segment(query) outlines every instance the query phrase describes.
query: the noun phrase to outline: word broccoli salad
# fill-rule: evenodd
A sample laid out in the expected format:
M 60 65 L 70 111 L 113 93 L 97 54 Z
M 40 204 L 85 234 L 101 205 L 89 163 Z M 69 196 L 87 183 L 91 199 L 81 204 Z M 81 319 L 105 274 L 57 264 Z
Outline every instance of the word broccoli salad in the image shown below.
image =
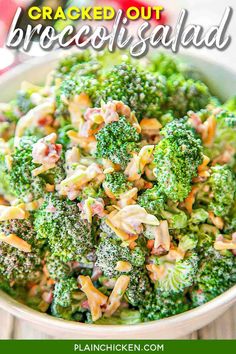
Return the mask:
M 236 283 L 236 97 L 222 104 L 210 91 L 193 68 L 163 54 L 136 61 L 123 54 L 95 53 L 85 51 L 62 58 L 55 69 L 46 79 L 43 87 L 24 82 L 12 101 L 0 105 L 0 288 L 18 300 L 35 309 L 63 319 L 96 324 L 132 324 L 159 319 L 178 314 L 203 304 L 224 292 Z

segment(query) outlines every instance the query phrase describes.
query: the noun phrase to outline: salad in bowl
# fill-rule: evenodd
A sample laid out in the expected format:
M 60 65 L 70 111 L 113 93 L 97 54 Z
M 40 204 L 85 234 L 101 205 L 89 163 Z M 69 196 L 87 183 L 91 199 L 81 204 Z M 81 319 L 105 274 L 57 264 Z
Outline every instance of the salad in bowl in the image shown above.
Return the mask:
M 135 324 L 169 317 L 197 307 L 211 300 L 236 284 L 236 98 L 223 102 L 213 95 L 198 73 L 191 67 L 163 54 L 137 61 L 123 54 L 94 53 L 85 51 L 63 57 L 41 87 L 24 81 L 14 100 L 0 105 L 0 288 L 19 301 L 39 311 L 67 320 L 105 325 L 114 324 Z

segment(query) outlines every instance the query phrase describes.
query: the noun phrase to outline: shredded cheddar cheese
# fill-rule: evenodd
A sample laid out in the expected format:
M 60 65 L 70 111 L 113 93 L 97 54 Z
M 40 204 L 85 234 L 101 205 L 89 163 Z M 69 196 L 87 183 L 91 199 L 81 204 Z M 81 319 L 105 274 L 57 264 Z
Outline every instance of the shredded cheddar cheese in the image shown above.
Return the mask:
M 154 147 L 154 145 L 147 145 L 143 147 L 142 148 L 138 154 L 134 154 L 133 158 L 131 160 L 126 168 L 125 173 L 127 176 L 128 181 L 132 182 L 138 180 L 141 176 L 144 171 L 146 165 L 150 163 L 152 160 L 152 155 Z
M 116 270 L 122 272 L 128 272 L 132 269 L 132 265 L 129 262 L 125 261 L 118 261 L 116 266 L 115 269 Z
M 108 297 L 102 293 L 96 288 L 94 286 L 89 276 L 85 276 L 81 275 L 77 278 L 81 286 L 81 290 L 86 294 L 88 301 L 88 302 L 92 316 L 92 318 L 94 322 L 98 320 L 102 315 L 102 311 L 101 307 L 105 305 L 106 305 Z
M 15 219 L 24 219 L 28 218 L 28 213 L 22 207 L 18 206 L 9 206 L 1 205 L 0 208 L 0 221 L 3 221 Z
M 218 229 L 222 230 L 224 226 L 224 222 L 222 218 L 218 216 L 215 216 L 213 212 L 210 211 L 208 214 L 209 214 L 209 217 L 212 222 Z
M 108 300 L 108 303 L 107 307 L 105 311 L 105 317 L 109 317 L 120 307 L 121 301 L 122 298 L 128 286 L 130 281 L 130 277 L 126 275 L 121 275 L 117 280 L 114 288 Z
M 10 245 L 11 246 L 16 248 L 23 252 L 27 253 L 31 252 L 31 245 L 29 244 L 25 241 L 19 237 L 17 235 L 13 234 L 6 235 L 2 233 L 0 233 L 0 241 L 4 242 Z

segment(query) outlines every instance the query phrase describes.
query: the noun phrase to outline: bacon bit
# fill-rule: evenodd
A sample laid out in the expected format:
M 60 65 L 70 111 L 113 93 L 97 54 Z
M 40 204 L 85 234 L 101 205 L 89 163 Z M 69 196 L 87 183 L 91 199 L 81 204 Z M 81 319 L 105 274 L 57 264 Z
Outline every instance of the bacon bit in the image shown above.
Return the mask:
M 217 121 L 214 115 L 212 115 L 203 123 L 204 129 L 202 136 L 203 144 L 204 142 L 205 146 L 211 146 L 214 140 L 215 135 L 216 131 Z
M 221 228 L 222 230 L 224 226 L 224 222 L 222 218 L 214 215 L 214 213 L 210 211 L 208 214 L 209 214 L 209 217 L 212 222 L 217 228 L 221 230 Z
M 201 134 L 202 133 L 204 129 L 203 124 L 200 118 L 196 113 L 192 112 L 191 111 L 189 120 L 190 122 L 197 132 Z
M 153 248 L 151 252 L 151 256 L 152 255 L 162 256 L 165 255 L 167 252 L 168 251 L 161 246 L 157 247 L 159 248 Z
M 201 177 L 209 177 L 210 175 L 209 171 L 209 167 L 207 166 L 210 161 L 210 158 L 205 155 L 203 155 L 203 160 L 202 164 L 198 166 L 198 175 Z
M 2 233 L 0 233 L 0 241 L 2 241 L 26 253 L 32 252 L 31 251 L 31 245 L 29 244 L 25 241 L 19 237 L 17 235 L 13 234 L 6 235 Z
M 86 294 L 88 301 L 88 302 L 92 316 L 92 318 L 94 322 L 99 319 L 102 315 L 102 311 L 101 307 L 105 305 L 106 305 L 108 298 L 96 288 L 94 286 L 89 276 L 85 276 L 81 275 L 78 277 L 78 281 L 81 286 L 81 290 Z
M 102 105 L 102 108 L 103 116 L 105 124 L 119 120 L 119 116 L 122 115 L 126 117 L 129 122 L 137 131 L 139 133 L 141 132 L 141 128 L 134 113 L 132 112 L 131 111 L 129 107 L 122 102 L 120 101 L 112 101 Z
M 98 267 L 94 266 L 92 275 L 91 277 L 92 281 L 94 281 L 98 280 L 98 278 L 102 275 L 102 271 Z
M 85 309 L 90 309 L 88 301 L 89 300 L 85 300 L 81 303 L 81 307 Z
M 234 233 L 232 234 L 232 238 L 231 240 L 225 239 L 223 235 L 218 235 L 216 240 L 214 244 L 214 248 L 217 250 L 221 251 L 222 250 L 236 250 L 236 233 Z
M 97 215 L 102 218 L 103 217 L 105 216 L 104 206 L 104 202 L 102 198 L 100 198 L 96 199 L 90 197 L 78 204 L 78 206 L 82 212 L 81 216 L 85 219 L 90 223 L 92 223 L 92 217 L 96 215 Z
M 52 115 L 48 115 L 50 114 L 46 115 L 38 120 L 38 125 L 44 127 L 44 126 L 48 126 L 52 125 L 53 121 L 53 119 Z
M 104 119 L 102 115 L 102 109 L 100 108 L 88 108 L 85 113 L 84 115 L 84 119 L 87 121 L 92 121 L 93 123 L 100 124 L 104 122 Z
M 199 187 L 195 186 L 193 186 L 191 191 L 188 196 L 184 201 L 184 205 L 186 209 L 190 214 L 192 213 L 192 209 L 194 204 L 196 195 L 199 189 Z
M 128 164 L 126 168 L 125 173 L 127 176 L 128 181 L 132 182 L 138 180 L 141 176 L 144 171 L 146 165 L 152 162 L 152 154 L 154 147 L 154 145 L 147 145 L 143 147 L 142 148 L 137 156 L 137 154 L 134 154 L 132 158 Z
M 3 221 L 15 219 L 24 219 L 28 218 L 29 214 L 21 207 L 23 206 L 10 206 L 0 205 L 0 221 Z
M 52 205 L 54 204 L 48 204 L 47 208 L 46 206 L 46 211 L 50 213 L 55 213 L 57 210 L 55 206 Z
M 120 272 L 129 272 L 132 268 L 132 266 L 129 262 L 125 261 L 118 261 L 116 266 L 115 269 L 116 270 Z
M 114 288 L 108 300 L 107 308 L 106 308 L 104 317 L 109 317 L 119 308 L 121 304 L 121 300 L 128 286 L 130 281 L 130 277 L 126 275 L 121 275 L 117 280 Z
M 159 134 L 159 132 L 162 127 L 161 123 L 155 118 L 143 118 L 140 123 L 141 131 L 143 135 L 151 136 L 155 136 L 155 135 Z
M 147 267 L 146 268 L 150 273 L 150 279 L 154 282 L 155 282 L 163 277 L 165 273 L 165 269 L 164 265 L 162 265 L 149 264 L 145 266 Z
M 56 133 L 53 133 L 39 140 L 34 144 L 32 152 L 33 162 L 38 164 L 47 165 L 54 165 L 60 158 L 60 157 L 62 150 L 62 145 L 60 144 L 56 144 L 57 137 Z

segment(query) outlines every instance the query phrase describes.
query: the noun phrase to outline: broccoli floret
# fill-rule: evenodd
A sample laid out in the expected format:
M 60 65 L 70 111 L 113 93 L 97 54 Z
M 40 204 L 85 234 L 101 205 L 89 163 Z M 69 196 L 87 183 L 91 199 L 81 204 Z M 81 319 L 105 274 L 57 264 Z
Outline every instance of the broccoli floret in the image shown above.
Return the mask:
M 155 185 L 152 189 L 147 189 L 144 193 L 139 196 L 138 201 L 139 204 L 146 209 L 146 211 L 160 218 L 167 220 L 170 228 L 185 228 L 187 224 L 187 216 L 184 212 L 173 206 L 168 206 L 167 202 L 167 198 L 163 192 L 159 187 Z
M 69 278 L 65 280 L 61 280 L 55 284 L 53 295 L 53 301 L 51 307 L 51 311 L 53 316 L 60 318 L 66 319 L 67 320 L 84 321 L 86 317 L 86 309 L 81 307 L 81 303 L 85 300 L 85 294 L 79 291 L 77 282 L 75 278 Z
M 61 144 L 66 150 L 69 146 L 71 142 L 71 141 L 67 134 L 69 130 L 70 131 L 75 131 L 75 129 L 72 124 L 68 124 L 64 126 L 60 128 L 59 127 L 57 134 L 58 134 L 57 143 Z
M 16 103 L 18 108 L 22 115 L 26 114 L 28 111 L 35 107 L 35 104 L 32 102 L 31 97 L 31 96 L 34 91 L 30 90 L 26 91 L 20 90 L 22 91 L 18 91 L 17 96 Z
M 209 180 L 209 184 L 211 188 L 212 199 L 209 205 L 209 210 L 213 211 L 216 216 L 224 216 L 228 214 L 233 204 L 234 200 L 235 193 L 236 187 L 236 181 L 234 175 L 229 166 L 226 165 L 220 166 L 219 165 L 211 168 L 212 172 L 211 176 Z
M 34 199 L 38 199 L 44 196 L 46 183 L 54 184 L 55 183 L 60 183 L 65 177 L 65 172 L 63 166 L 63 161 L 60 159 L 55 168 L 48 170 L 46 173 L 35 176 L 32 175 L 32 171 L 40 165 L 34 163 L 32 155 L 33 145 L 39 140 L 34 136 L 29 137 L 24 137 L 20 139 L 19 147 L 17 147 L 12 155 L 12 164 L 10 172 L 10 188 L 19 199 L 25 200 Z
M 75 74 L 79 76 L 84 75 L 89 75 L 93 73 L 96 73 L 100 67 L 100 65 L 96 59 L 95 54 L 89 51 L 84 51 L 79 53 L 75 53 L 60 60 L 54 74 L 54 79 L 59 78 L 63 80 L 68 77 L 68 75 Z
M 178 237 L 179 241 L 178 248 L 185 252 L 195 250 L 198 245 L 198 237 L 196 233 L 192 232 L 191 233 L 191 229 L 186 231 L 188 232 L 185 234 L 180 234 Z
M 209 216 L 208 212 L 204 209 L 202 208 L 198 208 L 200 209 L 194 209 L 191 214 L 191 217 L 190 222 L 194 224 L 197 224 L 205 222 L 208 218 Z
M 221 253 L 217 251 L 212 247 L 208 247 L 202 254 L 197 274 L 195 280 L 195 291 L 193 294 L 193 301 L 196 306 L 203 302 L 208 301 L 219 295 L 235 284 L 236 280 L 235 261 L 235 257 L 232 253 L 228 251 Z
M 126 247 L 121 247 L 121 243 L 116 240 L 106 237 L 100 242 L 96 251 L 97 260 L 96 261 L 96 266 L 101 269 L 105 276 L 109 277 L 113 277 L 118 276 L 119 272 L 115 269 L 118 261 L 128 261 L 130 257 L 130 253 L 128 248 Z
M 134 267 L 130 272 L 128 275 L 130 276 L 130 282 L 128 287 L 125 293 L 125 296 L 128 302 L 133 306 L 139 306 L 145 303 L 147 296 L 152 292 L 152 288 L 151 286 L 149 277 L 147 272 L 145 268 L 138 267 Z
M 35 215 L 35 228 L 37 232 L 37 237 L 40 239 L 45 239 L 48 241 L 52 254 L 64 262 L 73 261 L 80 261 L 92 250 L 92 237 L 90 228 L 86 222 L 81 219 L 80 213 L 77 204 L 66 199 L 64 200 L 53 194 L 46 195 L 46 197 L 44 202 Z
M 167 98 L 166 109 L 171 110 L 176 118 L 180 118 L 185 116 L 190 109 L 195 112 L 207 106 L 210 101 L 211 96 L 208 88 L 205 84 L 200 81 L 196 81 L 191 79 L 186 79 L 181 75 L 172 75 L 167 81 Z
M 125 192 L 129 189 L 130 184 L 127 180 L 126 176 L 121 172 L 112 172 L 114 173 L 110 173 L 106 174 L 105 180 L 103 184 L 104 188 L 106 188 L 115 196 L 113 197 L 119 198 L 120 195 Z
M 98 88 L 98 83 L 97 79 L 93 76 L 82 76 L 79 78 L 73 77 L 69 77 L 64 80 L 59 87 L 56 94 L 56 115 L 68 115 L 68 105 L 71 100 L 77 95 L 82 93 L 87 94 L 92 102 L 94 102 L 96 92 Z
M 45 261 L 47 270 L 51 278 L 58 281 L 66 278 L 70 275 L 71 271 L 71 268 L 69 264 L 61 261 L 59 257 L 52 255 L 47 255 L 46 259 Z
M 16 100 L 13 100 L 6 104 L 0 104 L 0 109 L 1 121 L 1 125 L 3 124 L 2 121 L 4 122 L 8 122 L 9 123 L 9 127 L 14 127 L 15 124 L 13 123 L 17 123 L 17 122 L 21 115 L 18 109 L 16 102 Z
M 96 251 L 97 260 L 96 261 L 96 266 L 101 269 L 105 276 L 110 277 L 117 277 L 120 273 L 115 269 L 117 265 L 118 261 L 126 261 L 130 262 L 133 267 L 139 267 L 143 265 L 145 261 L 146 254 L 142 244 L 135 247 L 134 251 L 130 251 L 129 247 L 123 247 L 120 241 L 108 237 L 104 237 L 100 242 Z
M 4 154 L 0 152 L 0 194 L 3 195 L 9 195 L 13 194 L 10 187 L 10 183 L 9 172 L 6 165 L 5 160 L 5 156 Z
M 224 151 L 224 148 L 225 144 L 226 146 L 230 144 L 232 147 L 236 148 L 236 113 L 231 113 L 227 111 L 222 111 L 216 116 L 217 122 L 217 131 L 215 140 L 215 144 L 218 145 L 223 148 L 222 150 Z
M 232 234 L 236 229 L 236 202 L 234 202 L 234 204 L 229 213 L 225 218 L 225 224 L 224 231 Z
M 12 156 L 12 166 L 10 172 L 10 186 L 13 191 L 17 197 L 21 199 L 26 200 L 30 198 L 38 199 L 43 196 L 46 183 L 44 179 L 40 176 L 32 177 L 32 171 L 38 166 L 33 162 L 32 151 L 33 145 L 38 140 L 34 137 L 25 137 L 20 140 L 20 145 L 15 151 Z
M 198 267 L 199 258 L 196 252 L 192 252 L 186 256 L 183 260 L 178 260 L 174 262 L 169 262 L 162 259 L 166 256 L 159 258 L 160 265 L 164 266 L 166 270 L 165 276 L 159 279 L 156 284 L 157 290 L 158 288 L 161 292 L 171 295 L 177 293 L 183 292 L 187 288 L 193 285 Z
M 217 128 L 216 130 L 213 144 L 209 147 L 205 146 L 204 149 L 204 154 L 212 160 L 217 159 L 221 156 L 223 157 L 228 151 L 230 159 L 227 161 L 227 165 L 231 166 L 235 165 L 235 154 L 234 152 L 236 148 L 236 115 L 226 110 L 222 110 L 222 106 L 219 106 L 220 111 L 217 115 L 210 109 L 198 112 L 197 115 L 204 121 L 212 115 L 215 115 L 216 120 L 217 124 Z M 224 164 L 224 157 L 221 163 Z
M 135 128 L 128 122 L 124 116 L 121 116 L 119 120 L 108 124 L 99 131 L 96 135 L 97 142 L 96 153 L 96 158 L 106 158 L 110 160 L 115 163 L 120 164 L 124 169 L 131 157 L 131 152 L 137 150 L 138 144 L 140 140 L 140 136 L 137 132 Z
M 174 294 L 170 297 L 169 295 L 158 290 L 151 293 L 146 299 L 141 308 L 140 307 L 141 318 L 143 322 L 152 321 L 171 316 L 187 311 L 190 307 L 190 305 L 183 293 Z
M 167 199 L 165 195 L 156 184 L 153 188 L 149 189 L 148 189 L 144 192 L 138 197 L 138 204 L 144 208 L 149 213 L 155 215 L 160 215 L 162 211 L 163 211 L 165 207 L 166 199 Z
M 187 125 L 185 120 L 174 120 L 165 126 L 161 132 L 163 138 L 156 147 L 154 151 L 154 159 L 155 167 L 154 171 L 160 190 L 170 199 L 174 201 L 183 201 L 188 195 L 191 189 L 191 182 L 193 177 L 197 175 L 197 168 L 202 163 L 203 159 L 201 142 L 192 129 Z
M 142 119 L 144 117 L 158 117 L 161 113 L 161 105 L 165 99 L 165 81 L 164 77 L 160 77 L 149 72 L 138 70 L 134 65 L 123 63 L 123 64 L 115 66 L 111 71 L 106 74 L 105 79 L 102 83 L 100 90 L 98 93 L 98 100 L 97 105 L 100 104 L 101 99 L 105 101 L 114 100 L 121 101 L 130 107 L 135 113 L 138 119 Z
M 25 241 L 32 246 L 32 252 L 24 252 L 6 243 L 2 240 L 0 240 L 0 271 L 1 275 L 10 282 L 13 281 L 17 282 L 21 284 L 30 281 L 34 281 L 38 279 L 40 274 L 41 268 L 41 257 L 40 244 L 35 239 L 36 234 L 33 228 L 32 222 L 32 218 L 20 220 L 16 219 L 8 221 L 2 221 L 0 224 L 0 232 L 6 236 L 12 234 L 16 235 Z
M 173 75 L 182 74 L 186 79 L 189 78 L 193 79 L 198 80 L 200 77 L 199 73 L 191 66 L 178 60 L 178 59 L 173 56 L 168 55 L 163 53 L 160 53 L 160 54 L 152 56 L 150 61 L 149 70 L 153 72 L 157 72 L 162 75 L 163 75 L 168 78 L 172 76 Z
M 71 305 L 72 299 L 73 291 L 78 289 L 78 285 L 76 279 L 74 278 L 69 278 L 65 280 L 61 280 L 55 284 L 54 292 L 53 293 L 54 301 L 59 305 L 63 307 L 67 307 Z

